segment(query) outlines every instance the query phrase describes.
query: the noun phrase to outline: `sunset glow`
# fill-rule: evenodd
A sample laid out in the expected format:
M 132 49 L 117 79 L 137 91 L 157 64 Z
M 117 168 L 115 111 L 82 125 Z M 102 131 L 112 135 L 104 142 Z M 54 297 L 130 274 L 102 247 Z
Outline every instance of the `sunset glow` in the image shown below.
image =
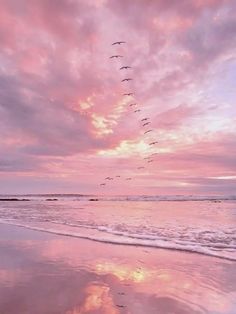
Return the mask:
M 139 1 L 128 0 L 124 1 L 106 0 L 16 1 L 2 0 L 0 4 L 1 33 L 0 72 L 0 90 L 1 94 L 0 109 L 0 193 L 74 193 L 121 194 L 233 194 L 236 186 L 236 110 L 235 103 L 236 55 L 235 45 L 236 23 L 236 2 L 228 0 L 167 1 L 163 0 Z M 121 175 L 120 180 L 114 180 L 101 187 L 105 177 Z M 148 116 L 151 123 L 145 127 L 140 120 Z M 157 153 L 150 163 L 143 159 L 152 153 Z M 109 59 L 113 54 L 124 55 L 119 59 Z M 112 46 L 112 42 L 125 41 L 123 45 Z M 120 70 L 121 66 L 132 66 L 132 69 Z M 136 95 L 122 96 L 131 90 Z M 125 78 L 133 78 L 127 82 L 120 82 Z M 151 147 L 150 142 L 159 142 Z M 130 103 L 136 103 L 136 107 L 131 107 Z M 149 127 L 152 131 L 144 135 Z M 131 177 L 132 181 L 126 181 L 126 177 Z

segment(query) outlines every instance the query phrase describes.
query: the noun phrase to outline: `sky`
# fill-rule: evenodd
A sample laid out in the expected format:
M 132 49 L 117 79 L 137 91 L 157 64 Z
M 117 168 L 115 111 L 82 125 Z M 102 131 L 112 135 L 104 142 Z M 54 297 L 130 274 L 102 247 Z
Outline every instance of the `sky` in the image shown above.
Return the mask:
M 195 194 L 205 195 L 236 194 L 236 98 L 235 93 L 236 71 L 236 1 L 230 0 L 27 0 L 0 0 L 0 156 L 0 193 L 68 193 L 101 194 Z M 144 126 L 141 119 L 148 117 L 151 124 Z M 143 159 L 155 153 L 153 162 Z M 111 45 L 117 41 L 125 41 L 125 45 Z M 119 54 L 124 57 L 111 59 L 110 56 Z M 119 70 L 124 65 L 132 66 L 127 70 Z M 122 96 L 128 92 L 134 92 L 134 96 Z M 120 82 L 125 78 L 133 78 L 128 82 Z M 103 180 L 110 175 L 115 180 Z M 149 128 L 153 131 L 144 135 Z

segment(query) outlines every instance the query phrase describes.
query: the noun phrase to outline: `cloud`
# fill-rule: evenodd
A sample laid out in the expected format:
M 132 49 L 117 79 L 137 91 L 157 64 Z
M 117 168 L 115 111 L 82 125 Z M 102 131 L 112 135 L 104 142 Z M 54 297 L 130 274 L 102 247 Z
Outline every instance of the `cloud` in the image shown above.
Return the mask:
M 59 102 L 53 103 L 42 97 L 38 94 L 34 95 L 33 91 L 25 89 L 26 87 L 13 78 L 7 78 L 5 77 L 0 79 L 1 101 L 1 106 L 4 110 L 4 119 L 6 127 L 12 133 L 19 131 L 30 135 L 33 143 L 26 145 L 28 151 L 37 152 L 33 148 L 36 144 L 38 147 L 38 152 L 44 153 L 49 152 L 60 155 L 63 151 L 67 153 L 75 152 L 83 149 L 83 147 L 89 148 L 94 144 L 89 129 L 89 122 L 77 112 L 69 109 Z M 53 147 L 55 151 L 53 152 Z
M 235 54 L 235 34 L 234 4 L 228 0 L 166 1 L 162 0 L 136 1 L 62 1 L 41 0 L 24 1 L 2 0 L 0 14 L 2 26 L 0 32 L 0 130 L 1 134 L 0 143 L 0 169 L 3 174 L 25 172 L 46 177 L 46 170 L 52 175 L 60 173 L 76 183 L 75 173 L 81 173 L 82 183 L 89 189 L 95 187 L 95 179 L 85 178 L 88 172 L 98 173 L 100 178 L 112 169 L 136 176 L 136 167 L 147 153 L 146 147 L 151 135 L 145 136 L 141 121 L 142 117 L 149 117 L 159 143 L 159 162 L 149 166 L 148 171 L 138 179 L 142 187 L 154 185 L 161 173 L 164 185 L 169 180 L 181 180 L 183 172 L 194 182 L 192 171 L 197 179 L 203 176 L 202 186 L 213 185 L 206 177 L 230 175 L 235 170 L 234 153 L 235 142 L 232 134 L 234 130 L 233 109 L 227 105 L 228 98 L 233 104 L 234 98 L 221 84 L 214 84 L 222 72 L 230 68 Z M 128 43 L 121 47 L 110 46 L 112 42 L 121 39 Z M 109 59 L 114 52 L 125 56 L 121 61 Z M 135 114 L 129 105 L 135 101 L 141 112 Z M 135 91 L 135 98 L 126 98 L 122 95 L 128 91 Z M 122 64 L 133 66 L 131 70 L 124 71 L 118 70 Z M 133 82 L 120 83 L 126 77 L 133 77 Z M 84 158 L 89 164 L 84 163 Z
M 192 57 L 192 62 L 195 67 L 206 67 L 211 64 L 221 56 L 234 51 L 235 46 L 236 42 L 236 24 L 234 16 L 231 12 L 225 13 L 224 10 L 219 10 L 218 12 L 212 11 L 214 12 L 203 14 L 201 18 L 180 36 L 180 42 L 190 53 Z
M 190 119 L 195 116 L 200 115 L 199 111 L 198 113 L 199 108 L 195 107 L 192 107 L 182 104 L 175 107 L 165 111 L 157 115 L 154 119 L 155 124 L 158 126 L 158 129 L 162 129 L 167 130 L 174 129 L 181 126 L 183 124 L 189 119 Z

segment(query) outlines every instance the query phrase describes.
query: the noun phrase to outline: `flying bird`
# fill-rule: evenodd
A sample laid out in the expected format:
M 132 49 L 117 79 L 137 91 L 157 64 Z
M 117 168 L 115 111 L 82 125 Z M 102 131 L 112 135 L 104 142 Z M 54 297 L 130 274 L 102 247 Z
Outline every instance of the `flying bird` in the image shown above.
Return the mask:
M 113 180 L 113 178 L 111 177 L 106 177 L 105 180 Z
M 122 176 L 118 175 L 116 177 L 118 178 Z
M 140 120 L 142 121 L 140 122 L 146 121 L 151 118 L 144 118 Z
M 126 178 L 126 180 L 132 180 L 132 178 L 128 177 L 130 178 Z
M 118 43 L 118 45 L 126 43 L 125 41 L 120 41 L 112 43 L 112 45 L 117 45 Z
M 129 66 L 123 66 L 119 69 L 121 70 L 124 69 L 128 69 L 132 67 Z
M 121 81 L 122 82 L 134 80 L 131 78 L 126 78 Z
M 101 184 L 99 185 L 101 186 L 105 186 L 107 184 L 103 183 Z
M 135 94 L 133 93 L 127 93 L 123 94 L 123 96 L 131 96 Z
M 152 132 L 154 130 L 147 130 L 147 131 L 143 133 L 146 134 Z
M 129 105 L 130 107 L 135 106 L 137 106 L 137 104 L 135 103 L 133 103 Z
M 136 113 L 141 111 L 142 110 L 138 109 L 134 111 Z
M 158 143 L 158 141 L 154 141 L 154 142 L 149 143 L 149 145 L 154 145 Z
M 147 122 L 143 124 L 143 127 L 150 124 L 152 122 Z
M 149 160 L 146 162 L 150 163 L 154 161 L 155 160 Z
M 138 170 L 143 169 L 146 167 L 139 167 L 136 169 L 140 169 Z
M 122 58 L 124 56 L 120 55 L 114 55 L 110 57 L 110 59 L 117 58 Z

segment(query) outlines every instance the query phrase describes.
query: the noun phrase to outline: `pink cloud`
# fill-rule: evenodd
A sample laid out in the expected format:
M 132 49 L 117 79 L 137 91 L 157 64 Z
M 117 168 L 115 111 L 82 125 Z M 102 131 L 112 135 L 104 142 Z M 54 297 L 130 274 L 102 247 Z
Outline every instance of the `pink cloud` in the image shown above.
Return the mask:
M 161 113 L 157 115 L 154 119 L 155 123 L 158 127 L 158 129 L 165 129 L 167 130 L 174 129 L 182 125 L 186 120 L 195 116 L 200 115 L 199 111 L 198 113 L 199 108 L 187 106 L 188 105 L 181 104 L 176 107 L 172 108 Z
M 236 6 L 230 1 L 211 0 L 205 1 L 130 1 L 106 1 L 102 2 L 34 0 L 29 2 L 17 1 L 1 1 L 0 17 L 2 22 L 0 34 L 0 92 L 1 96 L 0 111 L 0 131 L 3 139 L 0 143 L 0 170 L 4 175 L 17 173 L 22 175 L 26 190 L 28 185 L 24 175 L 30 173 L 44 182 L 48 181 L 47 172 L 54 176 L 61 171 L 60 183 L 71 187 L 76 180 L 74 173 L 79 172 L 86 191 L 95 189 L 105 173 L 109 174 L 113 169 L 135 178 L 133 192 L 155 191 L 156 181 L 160 192 L 160 184 L 172 190 L 173 183 L 187 182 L 186 190 L 205 188 L 225 184 L 224 180 L 211 178 L 233 174 L 235 170 L 234 153 L 235 148 L 233 116 L 228 113 L 227 95 L 223 86 L 219 86 L 217 92 L 221 97 L 221 101 L 211 100 L 212 85 L 219 76 L 218 65 L 226 69 L 233 61 L 236 25 L 233 13 Z M 157 137 L 159 142 L 157 162 L 149 165 L 143 174 L 137 172 L 137 168 L 147 154 L 146 144 Z M 143 117 L 149 117 L 154 134 L 144 135 L 145 127 L 140 123 Z M 113 47 L 110 43 L 120 39 L 128 42 L 122 47 Z M 116 53 L 124 55 L 122 61 L 110 60 L 110 56 Z M 133 90 L 136 96 L 128 101 L 122 94 Z M 119 71 L 120 65 L 131 65 L 133 70 Z M 135 102 L 141 113 L 135 113 L 129 105 Z M 121 187 L 113 185 L 110 191 L 123 192 Z M 125 77 L 133 77 L 133 82 L 120 83 Z M 46 185 L 57 186 L 56 179 Z M 221 130 L 222 126 L 227 125 L 227 129 Z M 86 176 L 89 167 L 91 175 Z M 210 114 L 208 108 L 214 108 Z M 83 162 L 88 159 L 89 165 Z

